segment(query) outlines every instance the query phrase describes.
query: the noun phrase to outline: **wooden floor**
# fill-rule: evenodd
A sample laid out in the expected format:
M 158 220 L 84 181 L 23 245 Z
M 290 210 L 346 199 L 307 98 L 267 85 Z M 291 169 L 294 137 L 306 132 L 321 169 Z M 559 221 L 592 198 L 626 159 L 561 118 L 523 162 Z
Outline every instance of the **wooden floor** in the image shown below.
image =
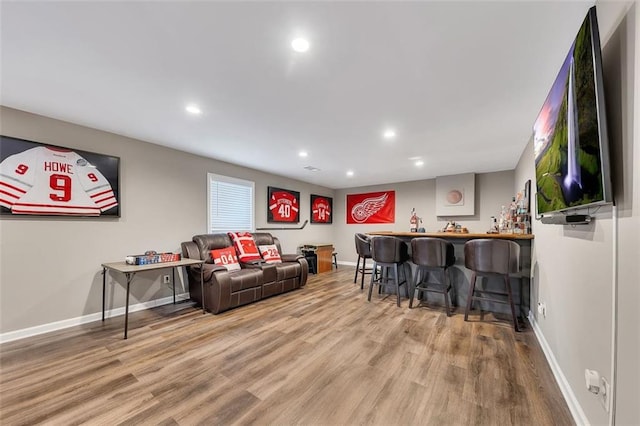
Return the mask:
M 1 345 L 0 425 L 144 424 L 181 425 L 207 424 L 312 425 L 568 425 L 574 423 L 530 327 L 516 334 L 507 319 L 464 322 L 461 310 L 448 319 L 441 308 L 420 306 L 409 311 L 406 298 L 397 309 L 394 296 L 374 295 L 370 304 L 353 279 L 354 268 L 341 266 L 339 271 L 311 277 L 305 288 L 217 315 L 205 314 L 188 304 L 170 305 L 130 315 L 129 340 L 123 340 L 123 316 Z

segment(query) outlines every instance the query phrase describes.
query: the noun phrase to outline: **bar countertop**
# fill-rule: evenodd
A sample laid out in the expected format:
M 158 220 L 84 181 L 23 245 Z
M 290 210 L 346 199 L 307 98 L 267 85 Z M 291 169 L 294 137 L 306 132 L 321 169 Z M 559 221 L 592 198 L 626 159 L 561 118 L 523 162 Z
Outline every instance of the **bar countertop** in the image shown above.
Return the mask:
M 385 236 L 408 237 L 425 237 L 448 238 L 465 239 L 488 238 L 498 239 L 521 240 L 530 240 L 534 239 L 534 234 L 500 234 L 478 233 L 443 232 L 428 232 L 424 233 L 416 232 L 405 232 L 383 231 L 367 232 L 367 234 L 373 236 Z

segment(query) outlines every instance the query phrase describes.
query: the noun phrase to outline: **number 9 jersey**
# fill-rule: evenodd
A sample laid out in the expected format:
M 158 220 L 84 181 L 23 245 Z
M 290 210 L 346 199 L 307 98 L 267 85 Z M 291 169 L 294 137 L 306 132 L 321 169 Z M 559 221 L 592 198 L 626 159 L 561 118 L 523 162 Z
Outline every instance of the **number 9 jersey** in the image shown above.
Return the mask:
M 14 214 L 94 216 L 98 216 L 103 212 L 118 205 L 115 195 L 110 184 L 100 171 L 75 152 L 68 150 L 51 147 L 37 147 L 9 156 L 0 163 L 0 205 L 10 209 Z

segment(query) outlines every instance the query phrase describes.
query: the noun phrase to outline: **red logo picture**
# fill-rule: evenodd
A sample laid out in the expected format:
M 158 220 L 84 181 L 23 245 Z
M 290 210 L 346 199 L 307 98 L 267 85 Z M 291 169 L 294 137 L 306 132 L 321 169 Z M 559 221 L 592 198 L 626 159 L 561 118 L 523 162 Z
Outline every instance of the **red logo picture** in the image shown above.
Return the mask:
M 351 194 L 347 195 L 347 207 L 346 211 L 348 224 L 377 223 L 395 223 L 395 191 L 387 191 L 385 192 L 379 192 L 359 194 Z

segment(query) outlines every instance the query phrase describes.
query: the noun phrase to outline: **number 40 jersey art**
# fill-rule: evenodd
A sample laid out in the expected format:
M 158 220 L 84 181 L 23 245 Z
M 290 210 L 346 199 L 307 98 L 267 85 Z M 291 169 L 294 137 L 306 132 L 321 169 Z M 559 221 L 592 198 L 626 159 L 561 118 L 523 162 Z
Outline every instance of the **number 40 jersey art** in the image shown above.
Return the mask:
M 90 216 L 98 216 L 103 212 L 118 205 L 113 189 L 101 172 L 82 157 L 73 151 L 50 147 L 36 147 L 8 157 L 0 163 L 0 205 L 10 209 L 13 214 Z

